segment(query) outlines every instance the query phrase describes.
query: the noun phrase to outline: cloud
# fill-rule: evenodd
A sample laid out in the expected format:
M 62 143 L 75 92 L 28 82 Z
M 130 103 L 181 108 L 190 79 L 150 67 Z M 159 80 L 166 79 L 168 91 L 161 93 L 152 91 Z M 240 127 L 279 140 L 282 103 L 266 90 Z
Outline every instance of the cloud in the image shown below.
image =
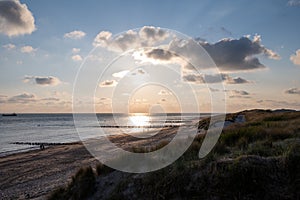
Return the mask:
M 201 74 L 197 75 L 199 74 L 187 74 L 182 77 L 183 81 L 196 84 L 213 83 L 219 83 L 223 81 L 223 79 L 218 75 L 209 75 L 208 77 L 205 75 Z
M 2 47 L 8 50 L 16 49 L 14 48 L 17 47 L 13 44 L 9 43 L 10 44 L 3 45 Z
M 0 104 L 20 104 L 24 105 L 25 104 L 29 104 L 32 106 L 38 106 L 38 107 L 42 105 L 51 106 L 55 106 L 66 105 L 71 104 L 67 101 L 62 101 L 61 99 L 53 97 L 38 98 L 35 94 L 30 93 L 26 92 L 23 92 L 23 93 L 15 95 L 10 97 L 6 96 L 1 97 L 1 94 L 0 97 Z
M 196 63 L 200 66 L 195 66 L 195 68 L 210 69 L 213 67 L 211 62 L 205 60 L 206 54 L 199 52 L 199 46 L 195 44 L 195 41 L 191 39 L 187 40 L 180 39 L 171 34 L 167 31 L 158 27 L 146 26 L 139 30 L 130 30 L 122 34 L 112 37 L 112 33 L 107 31 L 100 32 L 95 38 L 93 44 L 95 46 L 100 46 L 111 51 L 122 52 L 132 49 L 143 48 L 132 53 L 135 60 L 143 62 L 150 62 L 154 64 L 169 63 L 174 63 L 182 66 L 184 70 L 189 66 L 184 58 L 188 58 L 190 63 Z M 238 39 L 226 38 L 212 44 L 202 40 L 197 41 L 212 58 L 222 73 L 257 70 L 266 68 L 266 66 L 260 62 L 258 56 L 263 55 L 270 59 L 278 60 L 280 57 L 277 53 L 267 48 L 262 43 L 261 35 L 256 35 L 251 38 L 250 36 L 245 36 Z M 230 84 L 247 83 L 240 78 L 231 80 Z M 162 41 L 166 41 L 167 38 L 169 42 L 169 45 L 162 46 Z M 150 49 L 148 48 L 154 46 L 160 46 L 155 48 Z M 223 31 L 228 31 L 223 27 Z M 148 47 L 147 49 L 142 47 Z
M 244 90 L 225 90 L 225 92 L 229 93 L 229 96 L 227 97 L 232 98 L 251 98 L 250 95 L 250 93 Z
M 167 95 L 171 95 L 172 93 L 165 90 L 160 90 L 158 94 L 159 95 L 163 96 Z
M 229 90 L 227 91 L 233 93 L 231 94 L 240 95 L 249 95 L 250 93 L 246 91 L 242 90 Z
M 159 47 L 161 48 L 151 48 L 134 51 L 132 55 L 135 60 L 140 62 L 141 63 L 151 63 L 155 65 L 158 64 L 166 64 L 171 63 L 176 64 L 183 65 L 187 62 L 173 52 L 165 48 Z
M 4 95 L 0 95 L 0 104 L 3 103 L 5 103 L 7 100 L 8 96 Z
M 228 84 L 240 84 L 251 83 L 251 81 L 249 81 L 243 78 L 239 77 L 232 78 L 228 76 L 227 77 L 225 82 Z
M 10 1 L 0 1 L 0 33 L 2 33 L 8 36 L 15 36 L 27 34 L 31 34 L 32 32 L 36 30 L 34 22 L 35 22 L 34 18 L 32 14 L 25 4 L 21 4 L 18 0 Z
M 186 74 L 188 75 L 185 75 L 182 77 L 183 81 L 191 83 L 200 84 L 206 83 L 205 82 L 203 75 L 190 74 Z
M 95 38 L 93 44 L 95 46 L 99 46 L 107 48 L 111 51 L 122 52 L 127 51 L 127 50 L 136 48 L 145 47 L 156 44 L 157 43 L 164 40 L 165 39 L 169 36 L 168 32 L 158 27 L 148 26 L 144 26 L 144 27 L 139 30 L 140 31 L 132 30 L 128 30 L 128 31 L 117 36 L 113 38 L 111 32 L 105 31 L 100 32 Z
M 112 99 L 105 97 L 101 97 L 100 100 L 103 101 L 107 101 Z
M 280 56 L 276 53 L 269 49 L 268 49 L 261 44 L 261 36 L 257 35 L 251 40 L 247 37 L 243 37 L 239 39 L 230 39 L 226 38 L 214 44 L 212 44 L 205 42 L 199 42 L 212 58 L 218 67 L 222 71 L 243 71 L 260 69 L 267 68 L 262 64 L 260 63 L 259 59 L 254 56 L 262 54 L 271 59 L 280 59 Z
M 240 39 L 235 39 L 225 38 L 213 44 L 203 41 L 197 41 L 203 47 L 215 62 L 221 72 L 228 72 L 247 71 L 267 68 L 259 60 L 256 56 L 263 55 L 271 59 L 277 60 L 281 58 L 279 55 L 261 44 L 261 35 L 255 35 L 251 41 L 250 36 L 241 37 Z M 149 50 L 142 50 L 134 52 L 133 55 L 134 59 L 144 62 L 161 63 L 166 63 L 168 62 L 180 64 L 184 70 L 194 70 L 198 68 L 205 69 L 213 68 L 212 63 L 205 61 L 205 55 L 199 55 L 199 47 L 196 45 L 194 40 L 182 40 L 174 37 L 167 47 L 153 48 Z M 193 66 L 182 59 L 187 57 L 190 63 L 196 63 L 200 66 Z M 241 81 L 240 79 L 235 81 Z
M 56 102 L 61 100 L 58 98 L 51 97 L 47 98 L 39 99 L 42 101 L 56 101 Z
M 146 73 L 146 71 L 142 70 L 144 69 L 139 68 L 135 70 L 130 74 L 134 76 L 137 75 L 145 75 Z
M 290 102 L 286 101 L 275 100 L 269 99 L 265 99 L 267 100 L 259 100 L 255 102 L 257 103 L 266 105 L 266 107 L 271 108 L 269 107 L 282 108 L 291 108 L 298 109 L 300 108 L 300 104 L 299 101 Z
M 289 0 L 287 4 L 290 6 L 300 6 L 300 0 Z
M 139 34 L 142 39 L 146 40 L 150 40 L 152 42 L 161 41 L 167 38 L 170 35 L 167 32 L 157 27 L 149 26 L 145 26 L 140 30 Z
M 32 81 L 36 84 L 44 86 L 54 86 L 60 84 L 61 82 L 57 77 L 49 76 L 25 76 L 23 80 L 23 82 L 28 83 L 28 82 L 32 82 Z
M 106 47 L 108 45 L 108 41 L 111 39 L 112 33 L 107 31 L 101 31 L 95 38 L 93 44 L 95 46 L 99 46 Z
M 112 76 L 118 78 L 122 78 L 126 76 L 126 74 L 130 72 L 129 70 L 125 70 L 115 73 L 113 73 Z
M 174 57 L 175 57 L 175 55 L 169 51 L 164 50 L 164 49 L 157 48 L 155 49 L 150 50 L 152 51 L 146 52 L 146 55 L 150 58 L 161 60 L 169 60 Z
M 218 67 L 220 71 L 225 72 L 247 71 L 252 70 L 262 69 L 266 68 L 259 60 L 255 55 L 263 55 L 271 59 L 280 59 L 280 56 L 276 53 L 269 49 L 268 49 L 261 44 L 261 38 L 259 35 L 255 35 L 251 41 L 249 37 L 242 37 L 239 39 L 234 39 L 226 38 L 221 40 L 216 43 L 212 44 L 204 41 L 198 41 L 199 44 L 204 48 L 214 61 Z M 184 40 L 174 39 L 170 44 L 168 50 L 175 52 L 179 55 L 183 57 L 189 58 L 191 63 L 196 63 L 201 66 L 195 66 L 196 68 L 207 69 L 213 67 L 210 63 L 205 62 L 206 57 L 203 57 L 203 55 L 199 55 L 199 47 L 196 46 L 194 40 Z M 188 64 L 185 66 L 189 66 Z
M 99 84 L 99 87 L 113 87 L 117 85 L 117 81 L 113 80 L 106 80 L 102 82 Z
M 75 39 L 75 40 L 83 38 L 86 34 L 85 32 L 77 30 L 67 33 L 64 34 L 64 38 Z
M 300 95 L 300 88 L 291 88 L 287 90 L 284 92 L 287 94 L 295 94 Z
M 72 48 L 72 53 L 74 53 L 75 54 L 80 52 L 80 48 Z
M 114 51 L 127 51 L 128 49 L 140 47 L 140 44 L 138 40 L 139 39 L 138 36 L 137 32 L 133 31 L 134 30 L 130 30 L 125 33 L 116 37 L 114 41 L 110 44 L 112 45 L 112 49 L 114 49 Z
M 210 91 L 213 92 L 219 92 L 221 90 L 218 89 L 209 87 Z
M 214 88 L 210 88 L 212 87 L 209 88 L 211 92 L 224 92 L 229 93 L 229 96 L 227 97 L 232 98 L 250 98 L 250 93 L 244 90 L 222 90 Z
M 82 61 L 83 60 L 81 56 L 79 55 L 73 55 L 72 58 L 73 61 Z
M 7 99 L 7 102 L 10 103 L 24 103 L 35 102 L 37 100 L 35 95 L 33 94 L 29 94 L 31 93 L 24 92 L 24 93 L 14 96 L 11 97 Z
M 36 51 L 38 49 L 35 49 L 31 46 L 27 45 L 27 46 L 20 47 L 22 48 L 20 49 L 22 53 L 32 53 Z
M 251 83 L 251 82 L 247 80 L 240 77 L 233 78 L 231 77 L 227 74 L 197 74 L 190 73 L 183 75 L 183 81 L 184 81 L 196 84 L 203 84 L 207 83 L 208 84 L 221 83 L 223 82 L 227 84 L 240 84 Z
M 290 57 L 290 60 L 294 63 L 292 64 L 299 65 L 300 65 L 300 49 L 298 49 L 294 55 L 293 53 Z
M 137 73 L 140 74 L 145 74 L 146 72 L 142 69 L 137 69 Z

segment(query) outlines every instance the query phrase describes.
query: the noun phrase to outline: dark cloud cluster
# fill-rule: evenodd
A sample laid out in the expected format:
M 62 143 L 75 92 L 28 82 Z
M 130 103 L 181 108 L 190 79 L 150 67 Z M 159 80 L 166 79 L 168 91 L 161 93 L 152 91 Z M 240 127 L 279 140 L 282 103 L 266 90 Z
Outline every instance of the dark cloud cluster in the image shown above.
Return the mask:
M 174 39 L 170 44 L 168 48 L 166 49 L 157 48 L 150 51 L 146 52 L 146 56 L 150 58 L 156 59 L 162 61 L 171 60 L 175 57 L 180 57 L 189 62 L 184 64 L 183 65 L 183 70 L 192 70 L 194 69 L 199 70 L 203 69 L 212 68 L 213 66 L 212 62 L 207 58 L 207 54 L 203 51 L 205 50 L 215 63 L 220 71 L 225 72 L 229 72 L 246 71 L 262 69 L 267 67 L 260 62 L 260 60 L 255 56 L 259 55 L 263 55 L 271 59 L 280 59 L 279 55 L 271 50 L 265 47 L 261 43 L 261 37 L 256 34 L 252 40 L 248 37 L 242 37 L 239 39 L 231 39 L 227 38 L 223 39 L 218 42 L 213 44 L 200 40 L 196 41 L 203 47 L 203 49 L 199 48 L 195 42 L 191 40 L 182 40 Z M 191 63 L 198 65 L 199 66 L 193 66 Z M 235 80 L 238 82 L 243 80 Z
M 176 57 L 176 55 L 175 55 L 169 51 L 163 49 L 157 48 L 155 49 L 150 50 L 152 51 L 146 52 L 147 57 L 160 60 L 169 60 L 173 57 Z
M 26 34 L 31 34 L 35 29 L 34 18 L 31 12 L 30 12 L 25 4 L 21 4 L 18 0 L 6 0 L 4 1 L 0 1 L 0 32 L 5 34 L 9 36 L 14 36 Z
M 28 82 L 32 82 L 32 81 L 36 84 L 46 86 L 52 86 L 60 84 L 61 82 L 57 77 L 49 76 L 25 76 L 23 80 L 26 84 Z
M 229 84 L 240 84 L 251 83 L 251 81 L 249 81 L 243 78 L 239 77 L 232 78 L 227 75 L 226 83 Z
M 116 85 L 117 85 L 117 81 L 113 80 L 106 80 L 102 82 L 99 84 L 99 87 L 112 87 Z
M 267 48 L 261 45 L 261 41 L 260 36 L 255 36 L 253 40 L 251 40 L 247 37 L 243 37 L 239 39 L 224 39 L 214 44 L 212 44 L 205 42 L 199 42 L 212 58 L 218 67 L 222 71 L 243 71 L 260 69 L 267 68 L 261 63 L 260 63 L 259 59 L 254 56 L 261 54 L 266 56 L 272 59 L 280 59 L 279 55 Z
M 183 75 L 183 77 L 182 77 L 184 81 L 196 84 L 204 84 L 223 83 L 221 82 L 228 84 L 240 84 L 251 83 L 251 82 L 247 80 L 240 77 L 233 78 L 231 77 L 227 74 L 194 74 L 190 73 L 190 74 Z
M 242 96 L 246 95 L 249 95 L 250 93 L 246 91 L 242 90 L 230 90 L 228 91 L 236 95 L 244 95 Z
M 295 94 L 300 95 L 300 89 L 298 88 L 291 88 L 287 90 L 284 92 L 287 94 Z

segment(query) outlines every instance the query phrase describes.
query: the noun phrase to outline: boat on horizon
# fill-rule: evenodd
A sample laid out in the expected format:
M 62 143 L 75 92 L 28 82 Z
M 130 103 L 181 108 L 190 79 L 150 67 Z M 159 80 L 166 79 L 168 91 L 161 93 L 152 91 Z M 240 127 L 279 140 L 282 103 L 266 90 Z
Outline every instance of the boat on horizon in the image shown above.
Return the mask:
M 7 114 L 2 114 L 2 116 L 17 116 L 17 114 L 15 113 L 5 113 Z

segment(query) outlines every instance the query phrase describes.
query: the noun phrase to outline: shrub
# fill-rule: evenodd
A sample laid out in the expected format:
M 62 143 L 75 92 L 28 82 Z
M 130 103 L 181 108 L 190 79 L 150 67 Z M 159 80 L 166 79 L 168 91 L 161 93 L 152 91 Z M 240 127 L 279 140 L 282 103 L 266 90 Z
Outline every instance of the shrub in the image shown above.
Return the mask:
M 224 131 L 220 138 L 220 141 L 224 142 L 225 145 L 230 146 L 234 146 L 239 142 L 237 141 L 243 140 L 248 144 L 255 141 L 260 140 L 264 140 L 267 136 L 266 129 L 265 131 L 263 127 L 249 126 L 244 126 L 240 127 L 237 127 L 232 130 L 230 129 Z
M 110 173 L 115 170 L 101 163 L 100 163 L 96 165 L 96 171 L 98 176 L 103 175 L 105 175 Z
M 280 121 L 284 120 L 284 117 L 281 115 L 273 115 L 275 116 L 270 116 L 263 119 L 263 121 Z
M 247 152 L 248 155 L 256 155 L 266 157 L 270 156 L 274 156 L 273 153 L 275 152 L 273 152 L 271 147 L 266 144 L 262 143 L 256 143 L 252 145 Z
M 300 144 L 293 144 L 295 145 L 291 146 L 287 152 L 285 160 L 286 166 L 290 175 L 290 176 L 292 179 L 297 177 L 297 175 L 299 179 L 300 177 Z
M 67 198 L 66 195 L 66 191 L 64 187 L 60 187 L 58 188 L 51 193 L 48 199 L 49 200 L 63 200 Z
M 90 167 L 81 168 L 72 179 L 71 183 L 65 188 L 59 188 L 52 193 L 48 199 L 73 199 L 75 200 L 84 199 L 88 197 L 95 192 L 95 185 L 96 181 L 94 173 L 91 167 L 89 166 Z
M 299 192 L 300 184 L 300 144 L 298 143 L 299 144 L 294 144 L 288 151 L 285 159 L 285 163 L 289 174 L 292 193 L 294 194 L 295 198 L 295 199 L 299 199 L 300 195 L 300 190 Z

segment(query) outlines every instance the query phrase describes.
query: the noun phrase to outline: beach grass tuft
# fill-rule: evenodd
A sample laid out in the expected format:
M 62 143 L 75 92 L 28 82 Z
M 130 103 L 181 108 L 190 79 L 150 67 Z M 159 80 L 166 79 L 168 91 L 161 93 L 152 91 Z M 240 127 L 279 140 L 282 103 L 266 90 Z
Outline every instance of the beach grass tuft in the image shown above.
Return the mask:
M 80 168 L 80 169 L 72 178 L 71 182 L 68 186 L 64 188 L 64 187 L 59 188 L 52 193 L 48 199 L 50 200 L 61 199 L 72 199 L 76 200 L 83 199 L 87 198 L 95 192 L 95 184 L 96 180 L 95 175 L 92 168 L 89 166 L 90 167 L 86 167 Z

